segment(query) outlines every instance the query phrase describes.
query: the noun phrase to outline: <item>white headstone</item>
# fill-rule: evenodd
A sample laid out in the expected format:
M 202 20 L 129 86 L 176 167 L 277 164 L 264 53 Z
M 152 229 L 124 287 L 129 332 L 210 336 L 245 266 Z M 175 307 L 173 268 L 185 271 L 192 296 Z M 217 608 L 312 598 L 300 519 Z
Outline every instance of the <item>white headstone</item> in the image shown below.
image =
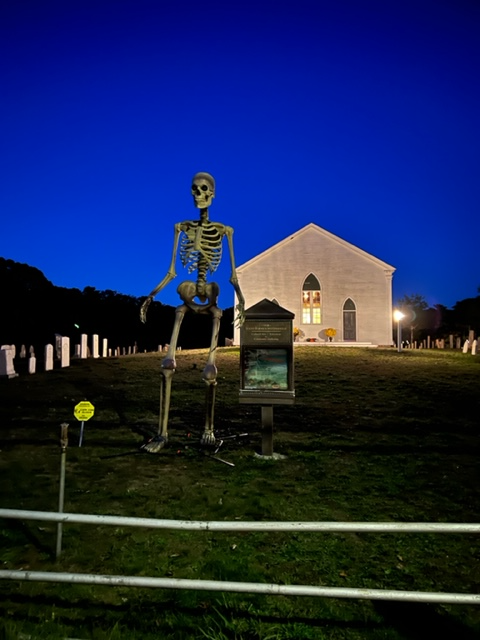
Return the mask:
M 13 378 L 18 376 L 15 371 L 14 366 L 13 360 L 14 356 L 14 351 L 11 345 L 3 345 L 0 350 L 0 377 L 6 376 L 9 378 Z
M 28 370 L 29 374 L 35 374 L 36 370 L 36 357 L 33 355 L 31 355 L 28 362 Z
M 108 353 L 108 340 L 105 338 L 104 337 L 102 344 L 102 357 L 107 357 Z
M 132 353 L 132 348 L 130 345 L 128 348 L 128 355 L 131 355 Z
M 24 344 L 22 344 L 21 347 L 20 354 L 20 358 L 26 358 L 26 348 Z
M 66 367 L 70 366 L 70 337 L 61 337 L 61 367 Z
M 46 346 L 45 344 L 44 355 L 45 371 L 48 371 L 53 369 L 53 345 L 51 344 L 47 344 Z
M 477 339 L 475 339 L 472 343 L 472 347 L 471 351 L 472 355 L 476 355 L 477 351 Z
M 112 350 L 110 347 L 108 350 L 108 357 L 111 357 L 112 355 Z
M 463 350 L 462 348 L 463 353 L 467 353 L 469 349 L 469 342 L 470 341 L 466 340 L 463 346 Z
M 80 354 L 80 358 L 83 359 L 87 358 L 87 335 L 85 334 L 81 334 Z
M 92 337 L 92 357 L 94 358 L 98 358 L 99 356 L 99 337 L 97 334 L 93 334 Z

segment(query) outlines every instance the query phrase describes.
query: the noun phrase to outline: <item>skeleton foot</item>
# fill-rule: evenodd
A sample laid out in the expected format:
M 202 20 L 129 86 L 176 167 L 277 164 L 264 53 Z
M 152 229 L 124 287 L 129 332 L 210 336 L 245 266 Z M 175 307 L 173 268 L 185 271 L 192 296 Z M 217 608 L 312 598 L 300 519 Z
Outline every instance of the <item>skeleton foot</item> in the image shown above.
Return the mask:
M 151 440 L 147 443 L 140 448 L 149 453 L 158 453 L 165 447 L 168 442 L 168 436 L 163 436 L 157 435 Z
M 200 443 L 203 446 L 214 446 L 216 441 L 214 433 L 210 431 L 204 431 Z

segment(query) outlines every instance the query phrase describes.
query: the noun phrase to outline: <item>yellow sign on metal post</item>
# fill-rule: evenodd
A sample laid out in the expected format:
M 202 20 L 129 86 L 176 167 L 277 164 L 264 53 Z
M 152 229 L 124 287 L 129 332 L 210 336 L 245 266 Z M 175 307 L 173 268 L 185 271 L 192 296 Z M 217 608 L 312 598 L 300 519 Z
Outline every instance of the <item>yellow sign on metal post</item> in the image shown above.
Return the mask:
M 88 401 L 82 401 L 75 406 L 74 411 L 74 415 L 77 420 L 81 421 L 81 429 L 79 443 L 79 447 L 83 446 L 82 445 L 84 428 L 84 422 L 90 419 L 94 414 L 95 409 L 92 403 Z
M 74 411 L 74 415 L 77 420 L 82 421 L 88 421 L 94 414 L 95 409 L 92 403 L 88 401 L 82 401 L 75 406 Z

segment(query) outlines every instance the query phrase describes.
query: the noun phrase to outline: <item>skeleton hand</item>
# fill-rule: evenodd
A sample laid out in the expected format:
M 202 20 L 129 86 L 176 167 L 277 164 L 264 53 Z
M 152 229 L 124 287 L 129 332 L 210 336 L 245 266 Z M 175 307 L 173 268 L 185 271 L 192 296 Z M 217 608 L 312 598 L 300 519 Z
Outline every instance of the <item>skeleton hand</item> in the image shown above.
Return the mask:
M 148 296 L 142 305 L 140 311 L 140 318 L 143 323 L 147 322 L 146 321 L 146 314 L 149 306 L 152 300 L 152 297 Z
M 236 326 L 240 327 L 244 324 L 245 320 L 245 312 L 244 303 L 238 303 L 235 308 L 237 312 L 237 314 L 234 321 L 235 325 Z

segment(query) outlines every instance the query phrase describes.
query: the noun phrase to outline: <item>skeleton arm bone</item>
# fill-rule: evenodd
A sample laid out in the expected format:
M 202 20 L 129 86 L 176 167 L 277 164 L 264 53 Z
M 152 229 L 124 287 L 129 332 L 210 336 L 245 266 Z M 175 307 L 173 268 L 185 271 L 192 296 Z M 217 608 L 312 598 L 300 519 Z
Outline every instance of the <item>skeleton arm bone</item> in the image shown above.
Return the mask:
M 234 231 L 232 227 L 226 226 L 225 229 L 225 233 L 227 237 L 229 249 L 231 265 L 231 273 L 230 282 L 234 288 L 237 296 L 238 302 L 236 306 L 236 310 L 238 314 L 235 319 L 239 326 L 243 325 L 245 318 L 245 302 L 244 297 L 239 285 L 235 265 L 233 242 L 233 233 Z
M 171 263 L 166 275 L 163 279 L 148 296 L 142 305 L 140 311 L 141 322 L 146 323 L 146 315 L 149 305 L 157 294 L 176 277 L 175 266 L 178 245 L 179 235 L 184 223 L 176 223 L 174 229 L 174 239 Z

